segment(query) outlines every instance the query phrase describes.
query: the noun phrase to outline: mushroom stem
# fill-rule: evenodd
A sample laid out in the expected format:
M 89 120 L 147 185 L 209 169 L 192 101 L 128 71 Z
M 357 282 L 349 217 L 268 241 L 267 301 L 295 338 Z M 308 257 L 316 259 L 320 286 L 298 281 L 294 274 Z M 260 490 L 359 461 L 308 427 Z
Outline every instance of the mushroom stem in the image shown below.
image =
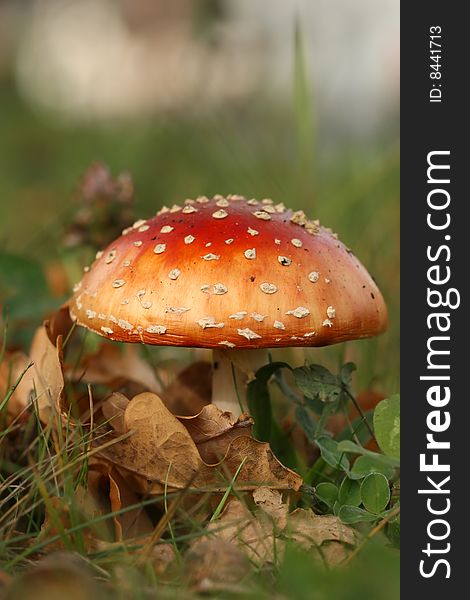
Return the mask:
M 248 410 L 247 395 L 247 385 L 254 377 L 254 373 L 262 366 L 269 362 L 267 349 L 232 350 L 228 349 L 213 349 L 213 380 L 212 403 L 222 410 L 230 412 L 237 416 Z

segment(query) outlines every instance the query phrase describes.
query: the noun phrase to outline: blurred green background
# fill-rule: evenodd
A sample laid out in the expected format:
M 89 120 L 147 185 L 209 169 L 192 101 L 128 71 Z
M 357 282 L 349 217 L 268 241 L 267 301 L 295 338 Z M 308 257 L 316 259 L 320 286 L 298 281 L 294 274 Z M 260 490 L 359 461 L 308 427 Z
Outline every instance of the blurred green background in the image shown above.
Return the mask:
M 398 391 L 399 355 L 399 166 L 397 89 L 393 45 L 382 48 L 382 63 L 392 81 L 388 89 L 365 58 L 368 46 L 377 47 L 372 28 L 379 29 L 387 15 L 371 11 L 366 2 L 354 3 L 368 17 L 364 31 L 348 28 L 348 13 L 343 14 L 346 35 L 328 34 L 334 16 L 323 6 L 303 6 L 307 13 L 282 14 L 267 24 L 254 14 L 241 18 L 230 2 L 145 2 L 83 2 L 78 17 L 66 2 L 0 2 L 0 15 L 5 33 L 0 50 L 0 242 L 0 302 L 9 306 L 11 334 L 23 345 L 46 312 L 64 298 L 50 294 L 49 273 L 42 279 L 36 270 L 65 262 L 70 278 L 81 276 L 64 245 L 64 236 L 79 208 L 79 181 L 92 162 L 101 161 L 109 167 L 113 176 L 127 170 L 134 180 L 137 218 L 152 216 L 159 207 L 200 195 L 237 193 L 252 197 L 270 197 L 295 209 L 302 209 L 336 231 L 376 278 L 390 309 L 390 329 L 378 338 L 326 349 L 291 352 L 291 360 L 299 364 L 305 359 L 335 366 L 340 357 L 358 363 L 357 387 L 361 389 L 372 386 L 388 395 Z M 85 265 L 94 248 L 74 255 L 76 264 Z M 22 265 L 10 255 L 20 255 L 37 264 Z M 338 87 L 338 73 L 348 73 L 344 88 Z M 120 52 L 121 59 L 109 58 L 106 48 Z M 331 47 L 322 49 L 317 39 L 331 40 Z M 15 333 L 15 318 L 21 319 L 22 331 Z M 251 30 L 239 28 L 249 17 Z M 348 56 L 348 48 L 357 48 L 358 55 Z M 295 21 L 300 32 L 296 44 Z M 316 36 L 311 23 L 318 23 Z M 336 55 L 334 43 L 341 44 Z

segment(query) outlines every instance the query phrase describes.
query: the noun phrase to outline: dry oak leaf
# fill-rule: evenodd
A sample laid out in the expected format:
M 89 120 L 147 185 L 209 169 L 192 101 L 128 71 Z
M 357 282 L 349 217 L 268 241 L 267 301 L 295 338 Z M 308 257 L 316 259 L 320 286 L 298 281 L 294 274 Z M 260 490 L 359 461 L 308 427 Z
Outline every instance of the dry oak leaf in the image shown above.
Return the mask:
M 282 494 L 277 490 L 262 486 L 251 492 L 257 509 L 254 514 L 239 500 L 232 498 L 228 503 L 219 519 L 209 524 L 208 528 L 216 537 L 236 545 L 251 561 L 259 566 L 281 559 L 284 553 L 285 544 L 284 540 L 277 537 L 287 524 L 288 510 L 288 504 L 283 501 Z
M 197 483 L 201 485 L 206 478 L 205 485 L 210 486 L 221 479 L 213 476 L 220 470 L 225 476 L 225 480 L 231 480 L 239 467 L 243 464 L 238 474 L 235 486 L 236 490 L 251 490 L 261 486 L 267 486 L 272 488 L 298 491 L 303 483 L 302 478 L 293 471 L 282 465 L 272 452 L 268 443 L 258 441 L 248 436 L 238 436 L 230 443 L 225 456 L 220 462 L 213 465 L 206 465 L 204 470 L 197 479 Z M 220 487 L 221 491 L 226 489 L 226 483 Z
M 298 490 L 302 484 L 302 480 L 296 473 L 285 467 L 275 458 L 267 443 L 259 442 L 247 436 L 236 437 L 229 444 L 223 459 L 213 464 L 207 464 L 202 459 L 197 446 L 183 423 L 168 410 L 157 395 L 147 392 L 135 396 L 128 404 L 124 413 L 124 427 L 129 436 L 97 450 L 99 456 L 110 461 L 120 468 L 148 481 L 149 487 L 141 486 L 139 492 L 161 493 L 163 484 L 172 489 L 182 489 L 191 483 L 193 488 L 215 491 L 225 490 L 238 468 L 244 463 L 237 476 L 236 489 L 252 489 L 264 484 L 279 489 Z M 219 444 L 220 440 L 215 436 L 214 443 Z M 207 440 L 204 445 L 210 444 Z M 206 424 L 204 420 L 199 421 Z
M 288 505 L 283 500 L 281 493 L 277 490 L 272 489 L 264 486 L 254 490 L 252 494 L 255 505 L 272 518 L 275 525 L 278 530 L 283 530 L 287 524 L 288 512 Z
M 125 433 L 126 429 L 124 419 L 125 411 L 129 403 L 128 398 L 119 392 L 113 392 L 103 403 L 101 409 L 104 417 L 116 433 L 120 434 Z
M 64 303 L 59 309 L 52 313 L 44 323 L 49 338 L 52 343 L 56 345 L 56 341 L 59 335 L 65 340 L 74 326 L 74 323 L 71 318 L 69 312 L 69 307 L 67 303 Z
M 227 411 L 223 411 L 214 404 L 206 404 L 199 413 L 193 416 L 176 416 L 186 428 L 197 447 L 200 455 L 206 464 L 213 464 L 218 462 L 225 456 L 230 444 L 234 439 L 243 435 L 250 435 L 252 426 L 254 422 L 252 418 L 247 414 L 243 414 L 238 417 Z
M 287 504 L 282 501 L 282 496 L 278 491 L 265 488 L 259 488 L 253 492 L 253 497 L 258 510 L 253 514 L 239 500 L 231 499 L 218 520 L 209 524 L 207 528 L 214 536 L 238 546 L 252 562 L 260 566 L 282 560 L 287 540 L 291 540 L 306 551 L 313 552 L 325 565 L 334 566 L 341 564 L 357 544 L 358 539 L 356 531 L 341 522 L 338 517 L 331 515 L 316 515 L 311 509 L 297 509 L 289 515 Z
M 154 528 L 153 524 L 143 507 L 139 506 L 139 499 L 126 480 L 110 463 L 101 462 L 92 457 L 90 461 L 88 476 L 88 490 L 98 504 L 103 507 L 103 513 L 108 512 L 115 513 L 123 509 L 136 506 L 132 509 L 113 516 L 114 534 L 113 538 L 117 542 L 137 537 L 151 534 Z
M 33 401 L 37 404 L 40 418 L 44 422 L 49 422 L 51 411 L 59 413 L 64 412 L 64 387 L 63 340 L 72 327 L 72 322 L 68 314 L 68 309 L 65 304 L 48 319 L 36 331 L 31 344 L 29 358 L 20 353 L 15 353 L 7 357 L 8 362 L 4 361 L 0 367 L 0 386 L 4 387 L 4 379 L 8 380 L 8 371 L 5 376 L 5 362 L 7 369 L 11 369 L 10 380 L 10 386 L 16 381 L 29 362 L 33 363 L 32 367 L 27 371 L 10 399 L 8 411 L 11 416 L 15 417 L 28 407 L 34 391 Z
M 163 483 L 167 482 L 168 487 L 175 488 L 183 488 L 203 465 L 195 444 L 186 429 L 168 410 L 158 396 L 149 392 L 144 392 L 130 400 L 124 412 L 124 427 L 126 432 L 133 432 L 130 436 L 98 451 L 98 455 L 125 469 L 141 476 L 148 480 Z
M 59 414 L 64 413 L 64 359 L 62 349 L 62 336 L 58 335 L 55 346 L 49 338 L 46 326 L 45 325 L 37 331 L 33 339 L 30 357 L 34 364 L 32 370 L 32 374 L 38 407 L 41 420 L 45 422 L 49 421 L 51 414 L 51 410 Z
M 337 541 L 350 544 L 355 545 L 357 541 L 357 535 L 354 529 L 342 523 L 340 519 L 333 515 L 316 515 L 312 510 L 298 508 L 289 515 L 289 522 L 290 536 L 306 546 L 319 545 L 326 541 Z
M 294 541 L 307 551 L 311 551 L 314 547 L 318 550 L 319 556 L 328 566 L 335 566 L 341 564 L 357 544 L 358 540 L 358 534 L 354 529 L 342 523 L 340 519 L 333 515 L 316 515 L 312 510 L 298 508 L 289 515 L 288 525 L 285 531 L 286 536 Z
M 31 370 L 32 387 L 35 391 L 35 400 L 37 404 L 40 419 L 44 422 L 48 422 L 54 413 L 62 414 L 65 412 L 64 401 L 63 348 L 63 338 L 61 334 L 57 336 L 55 344 L 51 340 L 47 321 L 43 326 L 36 331 L 31 345 L 30 358 L 34 364 Z
M 277 489 L 298 491 L 303 483 L 300 476 L 280 463 L 271 451 L 268 443 L 260 442 L 250 437 L 244 436 L 238 436 L 230 443 L 225 456 L 220 462 L 213 464 L 203 464 L 192 483 L 192 487 L 198 489 L 215 493 L 226 491 L 227 487 L 238 471 L 234 488 L 239 491 L 247 491 L 255 489 L 260 486 L 267 486 Z M 163 490 L 161 483 L 156 485 L 152 484 L 146 491 L 151 494 L 161 494 Z M 170 487 L 170 479 L 168 485 Z
M 219 519 L 209 524 L 207 529 L 216 538 L 232 544 L 240 549 L 252 563 L 259 566 L 275 562 L 276 558 L 282 556 L 284 544 L 283 540 L 275 539 L 275 528 L 272 520 L 263 513 L 254 516 L 242 502 L 233 498 L 228 502 Z

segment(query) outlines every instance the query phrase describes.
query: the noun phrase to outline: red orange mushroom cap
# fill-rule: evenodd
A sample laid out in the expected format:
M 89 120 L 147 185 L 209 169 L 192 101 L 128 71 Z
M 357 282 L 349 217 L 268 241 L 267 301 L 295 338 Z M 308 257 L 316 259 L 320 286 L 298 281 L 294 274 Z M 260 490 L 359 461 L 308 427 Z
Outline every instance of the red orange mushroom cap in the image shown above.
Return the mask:
M 101 252 L 75 289 L 70 305 L 71 316 L 80 324 L 112 340 L 160 345 L 215 348 L 258 348 L 292 346 L 319 346 L 376 335 L 387 327 L 387 310 L 380 291 L 367 271 L 347 247 L 331 231 L 308 219 L 302 211 L 294 212 L 269 200 L 248 200 L 240 196 L 216 196 L 210 200 L 204 197 L 160 210 L 155 217 L 137 222 Z

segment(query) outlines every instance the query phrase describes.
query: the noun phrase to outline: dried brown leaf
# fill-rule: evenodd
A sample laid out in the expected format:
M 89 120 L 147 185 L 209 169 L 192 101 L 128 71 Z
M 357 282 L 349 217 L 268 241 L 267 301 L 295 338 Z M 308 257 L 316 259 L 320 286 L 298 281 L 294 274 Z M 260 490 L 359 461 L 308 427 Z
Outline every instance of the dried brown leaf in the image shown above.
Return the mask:
M 49 339 L 53 345 L 56 345 L 58 336 L 61 336 L 64 341 L 69 334 L 74 324 L 70 316 L 68 303 L 65 303 L 44 322 L 44 326 L 48 335 Z
M 133 509 L 113 517 L 115 528 L 117 541 L 128 539 L 150 534 L 153 530 L 153 525 L 145 510 L 139 506 Z M 108 474 L 109 480 L 109 495 L 111 506 L 111 511 L 116 512 L 121 510 L 138 504 L 138 499 L 136 495 L 129 487 L 125 479 L 114 469 Z
M 249 559 L 253 563 L 259 566 L 274 562 L 282 558 L 286 542 L 278 537 L 287 524 L 288 507 L 279 491 L 266 487 L 257 487 L 252 494 L 256 508 L 253 513 L 238 499 L 231 499 L 218 520 L 209 524 L 208 529 L 220 538 L 237 545 L 240 549 Z
M 91 457 L 88 470 L 87 489 L 92 498 L 94 503 L 99 509 L 100 514 L 116 513 L 125 509 L 129 509 L 112 517 L 111 535 L 101 536 L 102 539 L 111 540 L 118 542 L 128 539 L 148 535 L 153 531 L 153 524 L 144 508 L 140 506 L 138 497 L 127 481 L 111 463 Z M 106 525 L 110 525 L 111 521 L 106 521 Z
M 333 515 L 316 515 L 312 510 L 298 508 L 289 515 L 288 526 L 286 530 L 286 535 L 304 549 L 310 551 L 316 548 L 321 559 L 330 566 L 340 565 L 351 552 L 358 540 L 356 531 L 350 527 L 342 523 L 340 519 Z
M 179 416 L 177 417 L 186 428 L 194 441 L 202 458 L 206 464 L 213 464 L 219 462 L 226 454 L 230 443 L 236 438 L 242 435 L 250 435 L 253 423 L 253 419 L 247 414 L 243 414 L 238 417 L 229 412 L 223 411 L 213 404 L 208 404 L 202 408 L 200 412 L 193 416 Z
M 275 528 L 271 519 L 262 514 L 255 517 L 242 502 L 236 499 L 231 499 L 226 506 L 219 519 L 209 524 L 207 528 L 215 537 L 238 547 L 252 563 L 260 566 L 270 563 L 274 563 L 276 555 L 282 554 L 283 541 L 275 539 Z
M 283 500 L 281 493 L 277 490 L 272 489 L 264 486 L 254 490 L 252 494 L 255 504 L 259 508 L 273 519 L 277 529 L 281 530 L 284 529 L 287 524 L 288 506 Z
M 316 515 L 312 510 L 298 508 L 289 515 L 289 521 L 290 535 L 306 548 L 314 545 L 318 546 L 327 541 L 337 541 L 353 545 L 357 543 L 357 535 L 354 529 L 342 523 L 340 519 L 333 515 Z
M 136 396 L 129 402 L 124 415 L 124 424 L 126 432 L 134 432 L 130 436 L 100 451 L 99 455 L 124 468 L 151 481 L 163 483 L 167 482 L 170 488 L 183 488 L 203 465 L 195 444 L 186 429 L 169 411 L 157 395 L 150 393 L 143 393 Z
M 128 398 L 119 392 L 113 392 L 103 403 L 101 408 L 104 417 L 109 423 L 116 433 L 121 434 L 126 431 L 124 419 L 125 411 L 129 403 Z
M 242 464 L 236 483 L 236 489 L 252 489 L 264 485 L 277 489 L 298 490 L 303 481 L 296 473 L 285 467 L 276 459 L 267 443 L 262 443 L 244 435 L 236 437 L 230 441 L 223 459 L 212 464 L 206 464 L 201 458 L 197 446 L 182 421 L 178 420 L 164 405 L 159 397 L 150 393 L 143 393 L 134 397 L 128 404 L 124 414 L 124 427 L 131 435 L 99 450 L 100 456 L 141 479 L 138 491 L 159 494 L 165 484 L 171 489 L 182 489 L 192 481 L 191 487 L 216 491 L 223 491 Z M 193 434 L 217 430 L 217 421 L 211 425 L 210 420 L 202 419 L 195 419 L 199 424 L 199 428 L 193 428 Z M 224 415 L 219 410 L 209 409 L 207 414 Z M 231 417 L 226 416 L 221 419 L 226 424 L 230 422 Z M 150 483 L 146 489 L 142 478 Z M 221 436 L 214 436 L 214 440 Z
M 61 414 L 65 411 L 64 400 L 64 381 L 63 340 L 70 330 L 73 324 L 69 316 L 67 305 L 64 305 L 37 329 L 32 341 L 29 358 L 20 353 L 11 354 L 6 356 L 0 368 L 0 386 L 5 387 L 10 373 L 10 386 L 16 381 L 29 362 L 34 364 L 25 374 L 9 401 L 9 412 L 10 416 L 16 416 L 30 404 L 31 392 L 35 391 L 33 399 L 37 404 L 40 418 L 45 422 L 50 421 L 51 411 Z
M 289 515 L 287 504 L 282 501 L 282 496 L 278 491 L 260 487 L 252 493 L 257 508 L 253 514 L 240 500 L 231 499 L 218 520 L 209 524 L 207 529 L 213 536 L 235 545 L 248 557 L 251 562 L 259 566 L 281 559 L 284 553 L 286 540 L 293 540 L 306 551 L 316 553 L 317 558 L 329 566 L 340 565 L 352 551 L 357 542 L 357 532 L 340 521 L 338 517 L 331 515 L 317 515 L 311 510 L 297 509 Z
M 34 364 L 31 370 L 32 382 L 35 392 L 34 398 L 37 403 L 40 418 L 44 422 L 48 422 L 54 412 L 60 414 L 64 413 L 64 383 L 63 368 L 62 335 L 58 335 L 55 343 L 51 342 L 48 331 L 48 327 L 44 325 L 37 330 L 33 339 L 30 352 L 30 359 Z
M 301 477 L 291 470 L 281 464 L 274 455 L 267 443 L 263 443 L 248 437 L 240 436 L 231 443 L 223 460 L 212 465 L 202 464 L 192 484 L 193 488 L 209 491 L 215 493 L 225 491 L 230 483 L 238 472 L 234 488 L 240 491 L 253 490 L 260 486 L 269 486 L 275 489 L 298 491 L 302 483 Z M 144 491 L 151 494 L 162 494 L 162 481 L 155 481 L 149 478 L 149 487 Z M 170 478 L 167 486 L 172 487 L 175 480 Z M 185 487 L 179 485 L 175 488 Z M 182 455 L 179 460 L 184 460 Z
M 231 480 L 243 462 L 236 481 L 235 488 L 239 490 L 251 490 L 261 486 L 267 486 L 274 489 L 298 491 L 303 483 L 301 477 L 283 465 L 274 455 L 268 443 L 258 441 L 248 436 L 239 436 L 232 441 L 223 460 L 213 465 L 206 465 L 196 480 L 199 485 L 214 485 L 221 479 L 215 475 L 218 471 L 225 474 L 227 480 Z M 225 483 L 220 489 L 226 488 Z

